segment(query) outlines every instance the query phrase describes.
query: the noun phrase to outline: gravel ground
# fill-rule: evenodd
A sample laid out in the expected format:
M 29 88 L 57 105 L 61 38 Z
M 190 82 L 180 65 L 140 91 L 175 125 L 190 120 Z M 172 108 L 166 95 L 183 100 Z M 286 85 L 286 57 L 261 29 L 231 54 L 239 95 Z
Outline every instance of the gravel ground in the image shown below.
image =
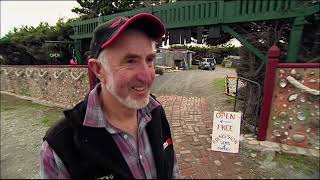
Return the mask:
M 151 92 L 157 95 L 168 95 L 189 96 L 204 97 L 208 98 L 210 114 L 213 116 L 213 111 L 233 111 L 233 103 L 228 103 L 227 99 L 230 100 L 230 97 L 225 95 L 218 89 L 214 87 L 213 82 L 215 79 L 219 79 L 224 78 L 228 75 L 229 76 L 236 76 L 235 68 L 224 68 L 219 65 L 217 65 L 215 70 L 212 71 L 208 70 L 199 70 L 194 66 L 192 70 L 185 71 L 166 73 L 160 76 L 157 76 Z
M 200 97 L 207 96 L 211 96 L 215 95 L 213 92 L 213 87 L 212 83 L 214 79 L 223 78 L 227 76 L 227 75 L 232 76 L 236 76 L 235 69 L 231 68 L 224 68 L 218 65 L 214 71 L 207 70 L 191 69 L 192 70 L 185 71 L 166 73 L 156 78 L 154 85 L 152 89 L 152 92 L 158 95 L 170 95 L 191 96 L 195 96 Z
M 13 111 L 1 113 L 1 172 L 1 178 L 28 178 L 38 178 L 37 172 L 39 168 L 37 159 L 35 157 L 39 157 L 39 150 L 41 143 L 41 138 L 45 132 L 46 128 L 41 126 L 37 120 L 33 118 L 35 114 L 31 114 L 28 112 L 32 112 L 31 108 L 27 108 L 23 110 L 19 109 Z M 21 123 L 22 120 L 26 123 Z M 7 128 L 4 131 L 2 128 Z M 11 166 L 14 165 L 14 168 Z M 19 116 L 15 116 L 19 114 Z
M 39 154 L 43 136 L 48 127 L 43 122 L 50 119 L 58 119 L 61 112 L 61 108 L 43 106 L 26 100 L 22 100 L 12 96 L 1 94 L 1 174 L 0 178 L 3 179 L 36 179 L 40 178 L 39 173 Z

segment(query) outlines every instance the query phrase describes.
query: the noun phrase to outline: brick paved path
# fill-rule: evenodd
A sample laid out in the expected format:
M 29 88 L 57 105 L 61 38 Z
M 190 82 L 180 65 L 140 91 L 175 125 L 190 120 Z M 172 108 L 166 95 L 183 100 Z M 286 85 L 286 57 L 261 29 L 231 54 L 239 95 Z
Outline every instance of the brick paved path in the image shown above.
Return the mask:
M 244 162 L 240 159 L 240 155 L 236 154 L 217 152 L 211 150 L 212 117 L 209 115 L 207 99 L 205 97 L 175 96 L 158 96 L 157 99 L 161 102 L 165 109 L 171 128 L 173 135 L 173 140 L 180 170 L 182 178 L 190 178 L 201 179 L 205 178 L 209 179 L 216 178 L 238 178 L 236 179 L 245 178 L 254 178 L 253 170 L 246 167 Z

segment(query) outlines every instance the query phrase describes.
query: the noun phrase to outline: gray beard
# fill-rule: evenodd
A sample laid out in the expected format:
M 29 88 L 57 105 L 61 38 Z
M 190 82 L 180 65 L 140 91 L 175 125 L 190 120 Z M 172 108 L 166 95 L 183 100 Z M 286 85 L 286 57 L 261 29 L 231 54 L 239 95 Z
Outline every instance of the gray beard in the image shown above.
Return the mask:
M 135 110 L 141 109 L 147 106 L 149 102 L 149 96 L 146 98 L 140 100 L 136 100 L 132 99 L 129 95 L 127 97 L 123 98 L 119 96 L 115 90 L 115 88 L 113 78 L 111 74 L 109 74 L 108 78 L 108 82 L 105 86 L 106 90 L 117 99 L 120 103 L 128 108 L 133 109 L 137 109 Z

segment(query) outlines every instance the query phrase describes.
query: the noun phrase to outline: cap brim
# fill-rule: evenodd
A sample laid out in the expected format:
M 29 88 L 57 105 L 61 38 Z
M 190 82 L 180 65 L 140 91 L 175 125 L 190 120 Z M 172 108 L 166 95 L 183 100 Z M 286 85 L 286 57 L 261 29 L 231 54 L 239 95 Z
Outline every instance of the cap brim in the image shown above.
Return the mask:
M 155 40 L 159 40 L 165 34 L 166 30 L 165 26 L 164 25 L 159 18 L 150 14 L 146 13 L 141 13 L 139 14 L 134 16 L 129 19 L 112 35 L 110 39 L 102 44 L 100 48 L 102 49 L 108 47 L 118 38 L 122 32 L 132 25 L 135 24 L 138 26 L 135 26 L 147 33 L 148 35 L 149 36 Z

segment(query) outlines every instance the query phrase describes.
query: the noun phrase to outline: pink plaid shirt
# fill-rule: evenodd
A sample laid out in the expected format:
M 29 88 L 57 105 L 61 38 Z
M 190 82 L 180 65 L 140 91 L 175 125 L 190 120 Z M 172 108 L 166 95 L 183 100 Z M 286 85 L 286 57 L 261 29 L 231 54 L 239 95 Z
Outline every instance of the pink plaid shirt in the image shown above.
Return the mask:
M 101 128 L 104 127 L 112 136 L 128 165 L 134 177 L 138 179 L 153 179 L 157 178 L 156 170 L 151 147 L 145 127 L 150 120 L 151 122 L 151 111 L 161 105 L 150 96 L 150 101 L 147 107 L 138 110 L 138 132 L 137 143 L 131 135 L 113 126 L 105 120 L 98 96 L 98 89 L 101 85 L 97 85 L 89 94 L 85 118 L 83 124 L 84 126 Z M 40 175 L 42 178 L 53 179 L 66 179 L 70 178 L 70 175 L 66 169 L 62 161 L 58 156 L 51 148 L 46 141 L 44 141 L 41 148 L 40 157 Z M 179 178 L 179 172 L 176 159 L 174 155 L 174 161 L 173 178 Z

